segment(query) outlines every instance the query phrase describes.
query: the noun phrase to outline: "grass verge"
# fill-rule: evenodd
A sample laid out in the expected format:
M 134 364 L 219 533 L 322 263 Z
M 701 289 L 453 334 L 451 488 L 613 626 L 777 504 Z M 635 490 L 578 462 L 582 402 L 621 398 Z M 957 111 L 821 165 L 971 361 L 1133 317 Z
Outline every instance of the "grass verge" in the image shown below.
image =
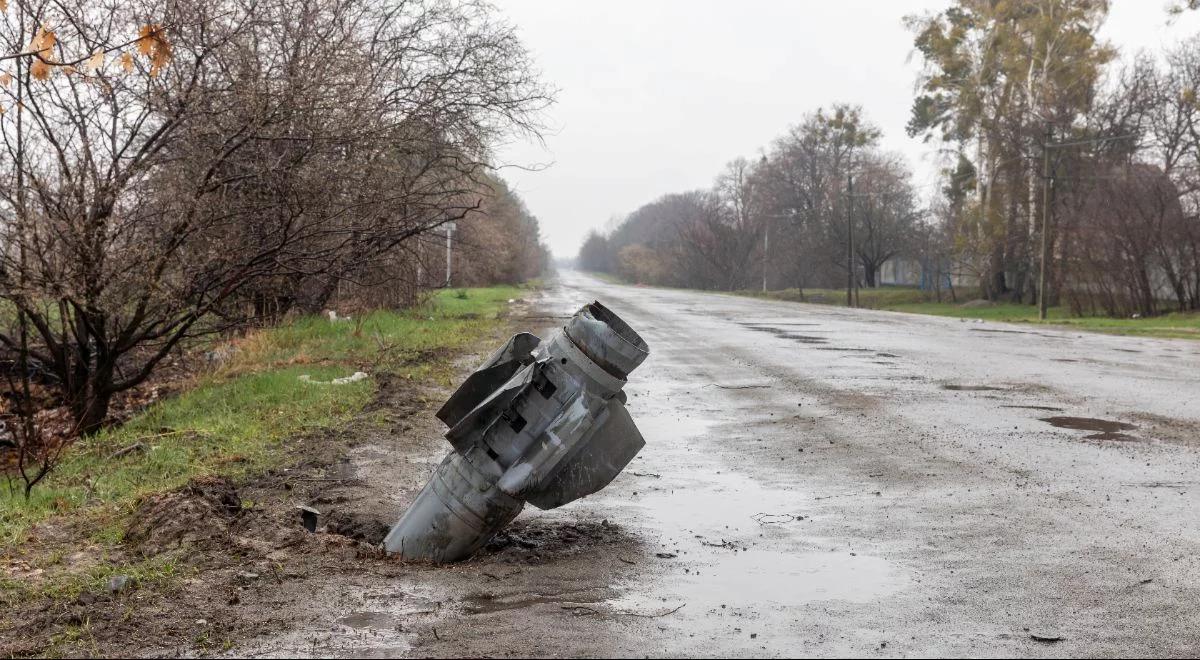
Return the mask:
M 1174 313 L 1148 318 L 1114 318 L 1099 316 L 1074 317 L 1066 307 L 1049 308 L 1046 321 L 1039 320 L 1036 306 L 1006 303 L 990 304 L 977 300 L 978 290 L 957 290 L 957 302 L 936 302 L 929 300 L 931 292 L 909 287 L 882 287 L 875 289 L 859 289 L 859 303 L 863 308 L 960 318 L 966 318 L 1005 322 L 1062 326 L 1078 330 L 1144 337 L 1200 339 L 1200 313 Z M 804 290 L 789 289 L 777 291 L 736 291 L 740 295 L 790 301 L 845 306 L 845 290 L 818 289 Z
M 378 311 L 357 319 L 334 322 L 318 317 L 301 318 L 277 328 L 254 332 L 232 343 L 236 349 L 223 367 L 198 377 L 182 394 L 157 403 L 120 427 L 106 430 L 71 446 L 57 470 L 25 500 L 19 489 L 0 486 L 0 555 L 14 565 L 36 570 L 62 558 L 23 548 L 36 524 L 52 520 L 70 527 L 81 545 L 111 546 L 120 542 L 126 516 L 142 496 L 178 488 L 196 476 L 219 475 L 237 478 L 277 465 L 289 458 L 289 442 L 304 433 L 343 425 L 373 400 L 376 373 L 423 382 L 448 384 L 453 372 L 452 359 L 464 348 L 496 329 L 509 300 L 529 294 L 526 288 L 505 286 L 439 291 L 428 305 L 400 312 Z M 6 576 L 0 576 L 0 596 L 29 597 L 28 587 Z M 327 381 L 362 370 L 369 378 L 339 385 L 301 380 Z M 66 587 L 60 582 L 39 587 L 49 596 Z M 90 577 L 71 574 L 70 585 Z

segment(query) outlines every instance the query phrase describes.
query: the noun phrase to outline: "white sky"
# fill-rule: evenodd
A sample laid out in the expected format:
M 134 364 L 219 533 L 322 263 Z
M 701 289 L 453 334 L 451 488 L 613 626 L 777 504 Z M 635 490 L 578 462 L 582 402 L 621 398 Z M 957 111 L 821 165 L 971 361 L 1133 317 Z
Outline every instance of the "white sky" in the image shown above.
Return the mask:
M 944 0 L 493 0 L 504 17 L 515 25 L 548 82 L 559 89 L 558 103 L 547 112 L 551 128 L 543 145 L 516 142 L 500 149 L 500 161 L 524 167 L 546 165 L 541 171 L 501 170 L 540 221 L 544 237 L 557 256 L 574 256 L 586 232 L 663 194 L 708 187 L 725 163 L 738 156 L 753 157 L 811 110 L 839 101 L 861 104 L 868 118 L 884 129 L 883 147 L 904 153 L 915 170 L 917 184 L 931 191 L 936 168 L 930 147 L 904 134 L 919 64 L 901 19 L 908 14 L 940 9 L 950 4 Z M 1115 0 L 1102 35 L 1128 56 L 1140 49 L 1155 50 L 1200 32 L 1200 14 L 1192 13 L 1168 24 L 1164 0 Z

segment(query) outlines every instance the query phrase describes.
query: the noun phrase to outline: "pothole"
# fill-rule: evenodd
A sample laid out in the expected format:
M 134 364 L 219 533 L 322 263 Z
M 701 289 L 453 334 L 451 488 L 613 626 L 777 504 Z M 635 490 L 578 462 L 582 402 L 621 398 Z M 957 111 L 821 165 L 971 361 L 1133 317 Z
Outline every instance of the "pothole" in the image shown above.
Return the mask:
M 1136 438 L 1121 432 L 1137 429 L 1135 425 L 1123 422 L 1093 418 L 1066 416 L 1054 416 L 1039 419 L 1057 428 L 1064 428 L 1068 429 L 1094 432 L 1093 434 L 1085 436 L 1085 439 L 1130 441 Z

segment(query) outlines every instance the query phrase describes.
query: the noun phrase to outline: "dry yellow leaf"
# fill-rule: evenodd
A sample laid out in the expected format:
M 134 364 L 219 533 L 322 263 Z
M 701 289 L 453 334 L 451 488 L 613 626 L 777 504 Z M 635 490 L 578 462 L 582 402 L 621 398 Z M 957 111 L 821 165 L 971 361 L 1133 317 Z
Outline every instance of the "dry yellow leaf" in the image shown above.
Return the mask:
M 0 87 L 7 87 L 11 84 L 12 78 L 11 74 L 5 72 L 0 74 Z
M 172 55 L 171 46 L 166 37 L 166 31 L 161 25 L 153 24 L 147 24 L 140 29 L 137 47 L 140 54 L 151 60 L 150 75 L 154 76 L 169 63 Z
M 145 56 L 151 56 L 155 48 L 158 38 L 158 34 L 161 30 L 160 26 L 149 24 L 144 26 L 140 30 L 137 45 L 139 53 Z
M 3 12 L 7 10 L 7 0 L 0 0 L 0 12 Z
M 105 61 L 105 52 L 102 50 L 98 50 L 85 62 L 85 71 L 89 73 L 94 73 L 102 67 Z
M 45 81 L 50 77 L 51 71 L 50 65 L 40 59 L 35 58 L 30 65 L 30 73 L 35 79 Z
M 124 71 L 129 72 L 134 69 L 134 63 L 132 55 L 129 53 L 123 53 L 120 59 L 120 66 Z
M 28 52 L 37 53 L 45 57 L 49 56 L 51 50 L 57 42 L 55 33 L 42 24 L 31 41 L 27 50 Z

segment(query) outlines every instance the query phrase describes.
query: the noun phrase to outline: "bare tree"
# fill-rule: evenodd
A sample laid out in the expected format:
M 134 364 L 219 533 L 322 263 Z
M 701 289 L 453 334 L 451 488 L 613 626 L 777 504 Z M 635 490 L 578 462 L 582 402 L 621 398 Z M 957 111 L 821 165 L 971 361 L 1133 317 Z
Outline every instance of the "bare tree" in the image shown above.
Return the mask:
M 855 245 L 857 257 L 862 267 L 866 287 L 877 287 L 880 267 L 889 260 L 901 255 L 912 256 L 916 226 L 920 216 L 909 170 L 899 155 L 868 152 L 861 159 L 856 185 L 856 197 L 853 218 L 857 225 Z
M 536 114 L 549 99 L 510 27 L 494 21 L 487 4 L 465 1 L 190 0 L 183 2 L 13 2 L 0 39 L 8 51 L 18 50 L 43 24 L 55 24 L 59 44 L 92 44 L 98 52 L 138 31 L 146 16 L 156 16 L 170 43 L 170 64 L 144 58 L 110 60 L 89 72 L 63 70 L 41 78 L 36 59 L 18 58 L 0 128 L 7 157 L 0 165 L 0 297 L 11 303 L 32 327 L 29 357 L 55 375 L 81 430 L 88 433 L 103 424 L 112 395 L 140 384 L 182 341 L 242 319 L 245 296 L 283 308 L 308 290 L 318 302 L 334 281 L 362 273 L 426 231 L 477 212 L 491 144 L 506 131 L 536 130 Z M 19 338 L 0 332 L 0 343 L 17 351 Z

